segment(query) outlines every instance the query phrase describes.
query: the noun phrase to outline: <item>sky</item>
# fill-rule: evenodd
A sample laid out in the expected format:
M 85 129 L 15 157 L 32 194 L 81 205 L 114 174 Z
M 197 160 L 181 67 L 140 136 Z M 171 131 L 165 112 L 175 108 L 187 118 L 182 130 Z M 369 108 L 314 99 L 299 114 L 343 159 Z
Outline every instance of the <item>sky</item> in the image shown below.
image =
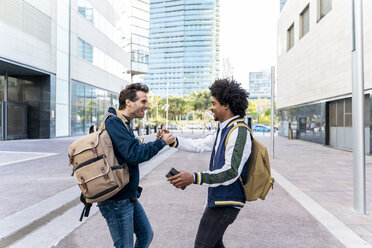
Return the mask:
M 243 84 L 248 84 L 249 80 L 249 72 L 259 71 L 263 69 L 269 69 L 270 71 L 271 66 L 276 66 L 277 34 L 277 20 L 280 13 L 279 4 L 280 0 L 220 0 L 220 48 L 221 70 L 222 68 L 222 58 L 228 58 L 233 68 L 233 77 L 239 82 Z

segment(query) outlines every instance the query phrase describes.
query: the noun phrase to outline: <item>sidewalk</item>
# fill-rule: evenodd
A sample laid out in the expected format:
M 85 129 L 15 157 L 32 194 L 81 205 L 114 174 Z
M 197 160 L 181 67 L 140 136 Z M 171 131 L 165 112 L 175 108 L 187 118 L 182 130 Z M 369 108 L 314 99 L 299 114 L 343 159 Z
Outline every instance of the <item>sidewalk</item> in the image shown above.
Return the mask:
M 366 232 L 360 233 L 359 230 L 370 221 L 370 217 L 357 215 L 351 211 L 352 199 L 350 195 L 352 182 L 347 180 L 352 179 L 351 161 L 352 153 L 296 140 L 289 140 L 280 137 L 276 139 L 276 159 L 272 160 L 272 168 L 313 199 L 351 228 L 354 232 L 359 234 L 365 239 L 369 238 Z M 258 201 L 247 203 L 232 226 L 227 231 L 224 240 L 226 247 L 233 248 L 260 247 L 318 247 L 346 247 L 333 234 L 290 195 L 277 182 L 265 201 Z M 193 243 L 202 213 L 207 191 L 206 187 L 195 185 L 191 185 L 184 191 L 172 188 L 165 180 L 164 176 L 171 167 L 193 171 L 206 170 L 210 153 L 196 154 L 178 151 L 140 181 L 145 190 L 140 200 L 148 215 L 155 232 L 155 236 L 151 247 L 162 248 L 193 247 Z M 112 247 L 112 242 L 103 218 L 98 211 L 92 218 L 62 240 L 56 247 L 85 247 L 89 246 L 104 247 Z M 264 144 L 268 144 L 269 136 L 259 138 Z M 368 247 L 351 245 L 347 247 Z M 371 162 L 371 158 L 367 158 L 367 162 Z
M 353 153 L 349 151 L 344 151 L 321 145 L 298 140 L 290 140 L 280 137 L 275 140 L 275 158 L 272 162 L 272 168 L 278 172 L 298 188 L 319 204 L 325 209 L 366 241 L 372 244 L 372 215 L 360 215 L 353 211 Z M 372 156 L 366 156 L 366 186 L 367 210 L 370 214 L 372 210 L 371 202 L 367 200 L 372 199 L 372 182 L 368 179 L 372 178 Z M 269 145 L 269 138 L 264 140 L 265 145 Z
M 247 203 L 232 226 L 227 231 L 224 242 L 227 248 L 266 247 L 290 247 L 317 247 L 370 247 L 365 240 L 372 244 L 372 219 L 370 215 L 363 216 L 353 212 L 353 182 L 352 153 L 298 140 L 291 140 L 281 137 L 275 137 L 275 159 L 271 160 L 272 172 L 276 181 L 266 200 Z M 3 154 L 0 164 L 3 173 L 0 177 L 1 198 L 0 222 L 8 215 L 24 214 L 27 207 L 42 206 L 41 201 L 57 197 L 59 193 L 77 189 L 74 180 L 69 177 L 69 169 L 66 163 L 66 148 L 74 138 L 52 140 L 16 141 L 0 143 L 0 150 Z M 192 184 L 184 191 L 174 188 L 165 181 L 164 175 L 173 167 L 190 171 L 202 171 L 207 169 L 210 153 L 195 154 L 178 151 L 171 155 L 167 155 L 157 167 L 142 166 L 145 171 L 154 168 L 151 172 L 142 178 L 140 183 L 144 190 L 140 200 L 148 215 L 155 233 L 151 248 L 192 248 L 207 193 L 207 187 Z M 45 235 L 54 236 L 62 230 L 67 232 L 54 243 L 61 241 L 55 246 L 60 248 L 81 247 L 113 247 L 105 221 L 95 206 L 90 218 L 81 224 L 78 220 L 82 205 L 79 204 L 59 216 L 54 212 L 55 218 L 46 225 L 35 230 L 29 235 L 40 241 Z M 371 178 L 372 156 L 366 156 L 366 179 Z M 40 217 L 29 213 L 28 217 L 44 219 L 46 208 L 39 208 L 36 212 Z M 271 137 L 256 135 L 256 138 L 268 146 Z M 367 182 L 367 200 L 372 199 L 371 182 Z M 204 133 L 185 133 L 176 133 L 180 136 L 204 136 Z M 24 242 L 15 243 L 13 247 L 28 247 L 23 245 L 29 236 L 22 236 Z M 368 212 L 372 211 L 372 205 L 368 202 Z M 73 200 L 78 193 L 70 192 Z M 48 201 L 47 204 L 57 204 L 57 201 Z M 68 226 L 80 226 L 69 230 Z M 47 229 L 52 225 L 56 229 Z M 51 247 L 46 245 L 39 247 Z

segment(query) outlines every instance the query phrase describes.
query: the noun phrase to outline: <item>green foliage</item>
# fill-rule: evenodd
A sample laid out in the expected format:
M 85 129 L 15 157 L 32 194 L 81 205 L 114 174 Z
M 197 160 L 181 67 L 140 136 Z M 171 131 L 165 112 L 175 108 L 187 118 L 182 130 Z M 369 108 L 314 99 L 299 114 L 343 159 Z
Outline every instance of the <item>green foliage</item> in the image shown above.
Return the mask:
M 194 93 L 191 94 L 191 98 L 193 99 L 193 104 L 192 106 L 194 111 L 204 111 L 209 109 L 211 105 L 211 96 L 209 91 L 205 90 L 204 90 L 202 91 L 201 91 Z
M 183 116 L 190 120 L 197 119 L 207 119 L 208 115 L 206 113 L 209 109 L 211 105 L 211 96 L 208 90 L 204 90 L 181 97 L 177 95 L 172 95 L 168 96 L 168 106 L 169 104 L 168 113 L 168 120 L 181 120 L 182 115 Z M 149 104 L 148 115 L 149 119 L 154 120 L 156 119 L 156 104 L 158 107 L 159 121 L 164 121 L 166 117 L 166 111 L 162 107 L 166 105 L 166 97 L 162 98 L 158 96 L 149 96 Z
M 252 115 L 255 120 L 258 118 L 257 108 L 257 104 L 254 103 L 256 102 L 250 101 L 249 104 L 247 112 L 247 115 Z
M 269 99 L 264 99 L 258 98 L 260 99 L 256 99 L 249 102 L 249 106 L 247 111 L 247 115 L 249 115 L 253 116 L 253 118 L 257 123 L 266 124 L 270 124 L 271 122 L 271 100 Z M 275 122 L 277 122 L 277 116 L 274 121 Z

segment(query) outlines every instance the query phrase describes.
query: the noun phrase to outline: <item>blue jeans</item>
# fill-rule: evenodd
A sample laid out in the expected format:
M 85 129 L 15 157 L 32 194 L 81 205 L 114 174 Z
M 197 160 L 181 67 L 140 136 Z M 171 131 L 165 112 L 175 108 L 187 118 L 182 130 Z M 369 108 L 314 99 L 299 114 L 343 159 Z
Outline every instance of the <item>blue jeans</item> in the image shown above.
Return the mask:
M 135 248 L 148 248 L 151 242 L 154 234 L 146 214 L 143 208 L 138 200 L 134 201 L 127 199 L 124 200 L 112 201 L 111 200 L 98 203 L 98 206 L 103 217 L 105 218 L 109 228 L 112 239 L 116 248 L 133 248 L 134 239 L 132 234 L 136 234 L 136 239 Z

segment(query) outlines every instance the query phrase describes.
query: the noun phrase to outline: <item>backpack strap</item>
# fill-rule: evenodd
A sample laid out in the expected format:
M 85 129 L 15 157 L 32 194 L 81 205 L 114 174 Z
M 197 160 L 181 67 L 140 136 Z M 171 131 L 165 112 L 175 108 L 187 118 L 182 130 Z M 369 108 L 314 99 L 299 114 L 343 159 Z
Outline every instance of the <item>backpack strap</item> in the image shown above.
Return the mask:
M 247 129 L 249 131 L 252 143 L 253 143 L 254 138 L 253 137 L 252 132 L 245 123 L 237 123 L 235 126 L 230 129 L 226 138 L 225 143 L 225 147 L 227 146 L 228 140 L 230 135 L 235 129 L 239 127 L 243 127 Z M 243 179 L 241 175 L 239 177 L 239 181 L 240 181 L 244 189 L 243 183 Z M 245 164 L 244 166 L 246 166 Z
M 114 115 L 116 114 L 108 113 L 102 121 L 98 129 L 98 130 L 102 130 L 105 129 L 105 122 L 109 117 L 114 116 L 116 116 Z M 119 114 L 120 115 L 116 115 L 117 117 L 122 120 L 123 123 L 126 129 L 130 132 L 130 130 L 127 124 L 126 123 L 127 119 L 126 121 L 125 117 Z
M 242 123 L 237 123 L 235 126 L 230 129 L 227 135 L 225 142 L 225 148 L 227 145 L 230 134 L 237 128 L 240 127 L 244 127 L 250 132 L 251 140 L 253 141 L 254 139 L 251 131 L 246 124 Z

